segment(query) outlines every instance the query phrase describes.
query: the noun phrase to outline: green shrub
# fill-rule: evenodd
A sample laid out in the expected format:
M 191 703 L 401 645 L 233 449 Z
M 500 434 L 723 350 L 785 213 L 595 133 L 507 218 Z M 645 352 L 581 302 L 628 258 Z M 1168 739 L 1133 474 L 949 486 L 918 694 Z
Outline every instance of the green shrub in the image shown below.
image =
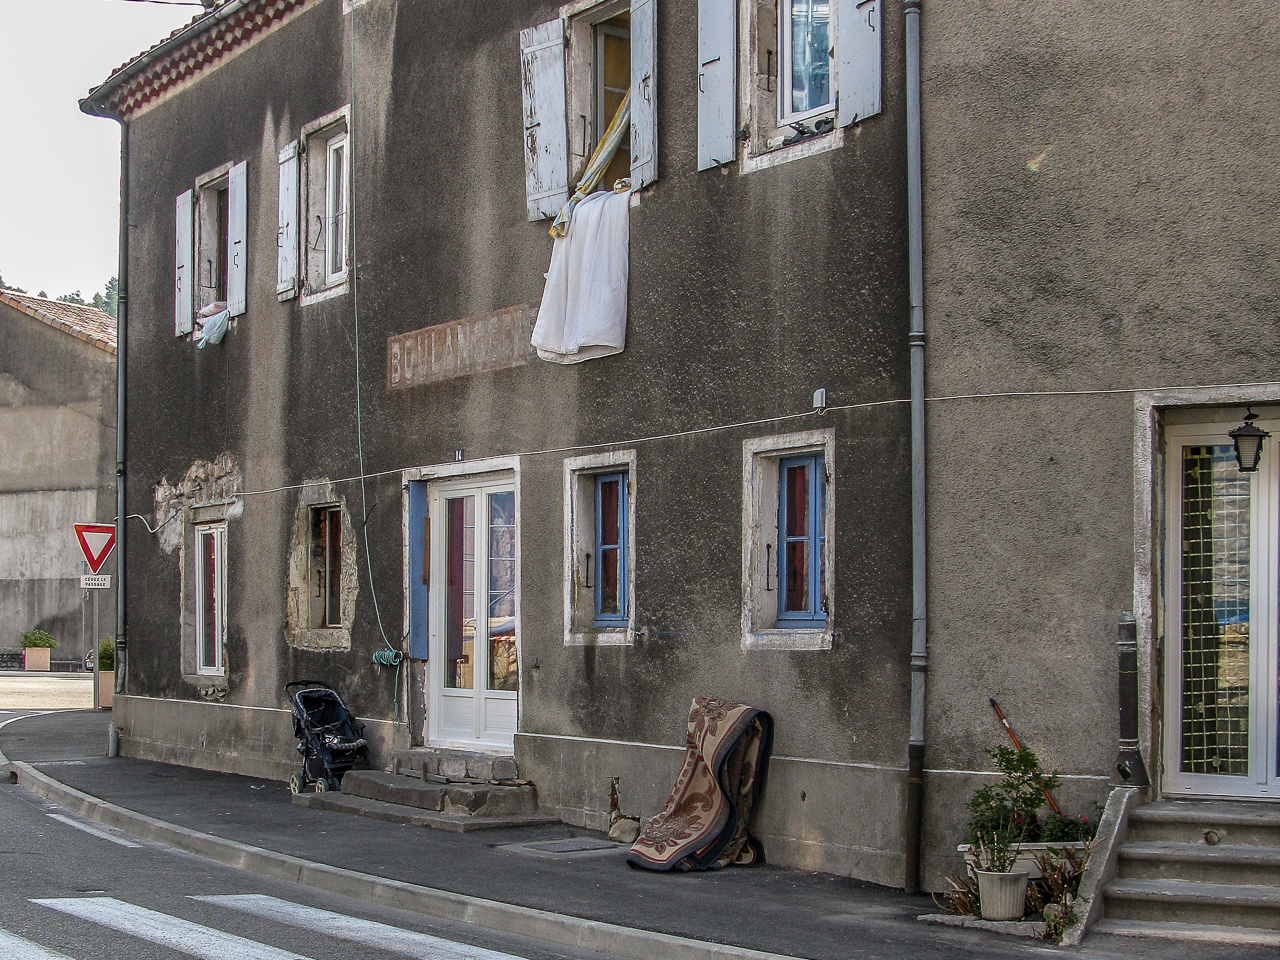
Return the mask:
M 975 792 L 967 805 L 971 815 L 969 843 L 981 845 L 1001 861 L 1015 855 L 1020 843 L 1038 842 L 1041 838 L 1041 825 L 1036 814 L 1045 802 L 1044 791 L 1056 789 L 1060 783 L 1057 775 L 1044 776 L 1038 772 L 1038 759 L 1032 751 L 1001 746 L 987 751 L 1002 776 L 999 782 L 985 786 Z
M 115 665 L 115 641 L 113 637 L 108 636 L 102 638 L 99 643 L 97 653 L 99 671 L 106 672 L 114 671 Z
M 44 648 L 53 649 L 57 647 L 58 643 L 50 634 L 43 630 L 38 629 L 29 632 L 23 633 L 21 646 L 24 648 Z

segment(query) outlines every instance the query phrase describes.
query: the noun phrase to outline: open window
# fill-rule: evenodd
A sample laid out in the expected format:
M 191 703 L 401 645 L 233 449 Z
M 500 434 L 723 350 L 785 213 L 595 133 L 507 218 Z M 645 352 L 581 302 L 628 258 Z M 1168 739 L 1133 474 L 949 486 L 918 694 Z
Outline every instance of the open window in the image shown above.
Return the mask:
M 833 487 L 834 431 L 824 430 L 747 440 L 744 444 L 743 619 L 743 649 L 829 649 L 832 636 L 834 576 L 834 492 Z
M 246 307 L 247 262 L 247 163 L 226 164 L 197 178 L 194 189 L 182 192 L 176 199 L 175 310 L 175 336 L 186 336 L 194 331 L 197 321 L 225 308 L 232 317 L 244 314 Z
M 582 173 L 629 91 L 629 134 L 599 180 L 600 189 L 610 189 L 617 179 L 630 178 L 634 190 L 656 181 L 656 0 L 608 0 L 566 4 L 561 18 L 521 31 L 521 59 L 525 138 L 526 182 L 529 220 L 537 220 L 556 215 L 568 199 L 572 184 Z
M 310 509 L 311 573 L 309 579 L 316 587 L 311 593 L 310 618 L 312 626 L 321 628 L 340 627 L 342 623 L 342 535 L 341 508 L 335 504 Z
M 315 482 L 300 491 L 290 539 L 285 629 L 287 642 L 295 648 L 314 650 L 349 650 L 358 584 L 356 566 L 355 534 L 345 505 L 331 482 Z
M 740 142 L 744 173 L 838 146 L 843 142 L 843 129 L 881 112 L 881 0 L 742 0 L 699 0 L 699 170 L 724 165 L 738 158 Z
M 279 156 L 279 210 L 277 296 L 281 301 L 302 293 L 303 304 L 339 295 L 346 290 L 351 254 L 351 224 L 350 219 L 351 166 L 348 108 L 344 107 L 303 126 L 299 139 L 285 146 Z
M 567 645 L 618 645 L 631 643 L 634 626 L 634 451 L 622 451 L 565 460 L 565 641 Z

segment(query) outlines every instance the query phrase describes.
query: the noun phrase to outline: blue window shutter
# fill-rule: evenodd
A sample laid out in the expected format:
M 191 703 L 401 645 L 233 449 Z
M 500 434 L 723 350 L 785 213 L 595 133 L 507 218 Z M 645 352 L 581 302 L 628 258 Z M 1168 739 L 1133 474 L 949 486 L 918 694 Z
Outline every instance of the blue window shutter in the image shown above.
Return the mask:
M 631 178 L 634 190 L 657 181 L 656 44 L 656 12 L 657 0 L 633 0 L 630 20 L 631 42 Z
M 736 0 L 699 0 L 698 19 L 698 170 L 704 170 L 731 162 L 736 158 Z
M 528 220 L 535 221 L 556 215 L 568 198 L 568 151 L 565 96 L 564 35 L 563 21 L 557 19 L 521 31 L 521 81 L 524 117 L 524 147 Z
M 430 582 L 430 521 L 426 482 L 414 481 L 409 483 L 409 655 L 411 659 L 428 660 L 429 638 L 428 601 Z
M 176 236 L 175 269 L 175 336 L 182 336 L 192 332 L 194 316 L 192 279 L 193 265 L 193 190 L 186 190 L 176 198 L 175 232 Z
M 231 168 L 228 179 L 228 210 L 227 293 L 229 314 L 234 317 L 243 314 L 246 308 L 247 261 L 246 237 L 247 233 L 247 206 L 246 185 L 247 163 L 243 161 Z
M 881 112 L 882 37 L 881 28 L 881 0 L 838 0 L 837 16 L 838 48 L 837 78 L 838 86 L 838 125 L 845 126 L 856 123 Z

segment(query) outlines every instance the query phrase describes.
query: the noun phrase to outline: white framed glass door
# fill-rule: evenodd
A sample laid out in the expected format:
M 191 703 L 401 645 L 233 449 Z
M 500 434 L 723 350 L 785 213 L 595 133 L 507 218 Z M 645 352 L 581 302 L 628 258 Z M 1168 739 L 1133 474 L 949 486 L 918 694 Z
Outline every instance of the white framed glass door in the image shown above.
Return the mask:
M 429 739 L 434 743 L 511 750 L 517 723 L 519 678 L 517 585 L 518 581 L 517 534 L 514 487 L 511 482 L 479 482 L 472 480 L 434 486 L 430 504 L 431 555 L 429 681 Z
M 1166 430 L 1164 792 L 1168 796 L 1219 796 L 1280 799 L 1280 728 L 1277 665 L 1277 574 L 1280 564 L 1280 422 L 1260 423 L 1277 437 L 1266 442 L 1258 472 L 1251 474 L 1239 471 L 1228 431 L 1234 424 L 1176 425 Z

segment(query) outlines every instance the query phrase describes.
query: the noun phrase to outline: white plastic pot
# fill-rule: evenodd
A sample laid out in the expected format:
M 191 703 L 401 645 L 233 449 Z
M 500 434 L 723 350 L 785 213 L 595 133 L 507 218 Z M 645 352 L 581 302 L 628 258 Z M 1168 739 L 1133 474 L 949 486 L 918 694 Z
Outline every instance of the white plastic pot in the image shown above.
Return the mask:
M 1024 916 L 1026 896 L 1030 872 L 1024 871 L 1005 873 L 975 870 L 979 889 L 981 914 L 984 920 L 993 921 L 1019 921 Z

